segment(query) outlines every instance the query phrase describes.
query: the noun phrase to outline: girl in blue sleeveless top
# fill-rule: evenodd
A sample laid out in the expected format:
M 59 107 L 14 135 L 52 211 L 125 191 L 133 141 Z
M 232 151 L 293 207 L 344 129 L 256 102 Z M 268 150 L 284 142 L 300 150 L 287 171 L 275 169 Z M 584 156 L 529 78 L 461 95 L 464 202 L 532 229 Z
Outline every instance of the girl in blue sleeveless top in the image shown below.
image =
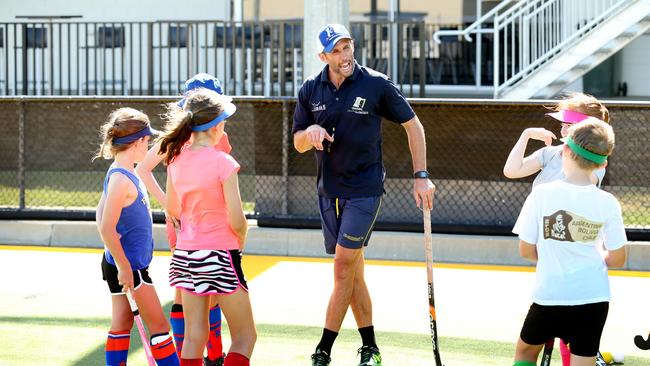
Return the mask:
M 129 336 L 134 320 L 126 295 L 127 291 L 131 292 L 138 306 L 141 316 L 149 331 L 152 354 L 159 366 L 178 366 L 179 362 L 169 331 L 170 329 L 148 271 L 153 252 L 152 223 L 148 197 L 145 186 L 135 173 L 135 163 L 141 161 L 146 155 L 150 138 L 155 131 L 151 127 L 147 115 L 132 108 L 121 108 L 112 112 L 107 121 L 102 127 L 102 143 L 95 158 L 101 157 L 115 160 L 109 168 L 104 181 L 102 195 L 96 211 L 96 220 L 105 249 L 102 262 L 102 273 L 111 293 L 112 309 L 111 325 L 106 343 L 106 366 L 125 366 L 129 347 Z

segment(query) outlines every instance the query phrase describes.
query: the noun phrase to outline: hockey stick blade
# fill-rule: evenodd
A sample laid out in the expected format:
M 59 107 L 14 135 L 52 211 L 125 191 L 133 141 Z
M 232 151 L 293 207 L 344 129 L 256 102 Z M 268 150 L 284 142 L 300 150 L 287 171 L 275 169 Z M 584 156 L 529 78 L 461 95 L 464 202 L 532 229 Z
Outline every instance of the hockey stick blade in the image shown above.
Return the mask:
M 637 347 L 642 350 L 650 350 L 650 334 L 649 334 L 647 339 L 645 339 L 640 335 L 636 335 L 634 339 L 634 342 Z

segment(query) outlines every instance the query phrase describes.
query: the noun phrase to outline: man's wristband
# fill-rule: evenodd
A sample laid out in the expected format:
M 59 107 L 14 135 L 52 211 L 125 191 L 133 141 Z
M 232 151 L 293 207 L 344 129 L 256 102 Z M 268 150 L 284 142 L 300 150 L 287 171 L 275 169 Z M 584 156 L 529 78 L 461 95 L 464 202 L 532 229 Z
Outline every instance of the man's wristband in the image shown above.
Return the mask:
M 418 171 L 413 174 L 413 177 L 417 179 L 429 179 L 429 174 L 427 171 L 421 170 L 423 171 Z

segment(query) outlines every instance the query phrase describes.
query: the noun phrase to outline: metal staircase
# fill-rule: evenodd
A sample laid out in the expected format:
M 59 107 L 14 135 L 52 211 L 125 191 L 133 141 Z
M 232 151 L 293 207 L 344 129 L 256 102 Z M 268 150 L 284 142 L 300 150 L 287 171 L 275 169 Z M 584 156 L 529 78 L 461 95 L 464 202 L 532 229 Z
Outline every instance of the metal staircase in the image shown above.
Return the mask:
M 650 29 L 650 0 L 504 0 L 466 29 L 458 31 L 439 31 L 433 36 L 437 41 L 440 36 L 459 35 L 470 41 L 472 34 L 491 34 L 493 45 L 493 69 L 494 97 L 504 99 L 550 98 L 618 51 L 633 40 Z

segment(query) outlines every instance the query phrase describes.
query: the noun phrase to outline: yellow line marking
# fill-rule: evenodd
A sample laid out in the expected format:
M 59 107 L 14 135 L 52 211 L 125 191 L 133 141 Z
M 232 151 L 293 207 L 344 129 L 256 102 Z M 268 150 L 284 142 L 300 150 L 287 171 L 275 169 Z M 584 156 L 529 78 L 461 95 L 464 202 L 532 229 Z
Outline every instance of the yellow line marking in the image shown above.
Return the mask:
M 332 263 L 332 258 L 302 257 L 287 257 L 245 254 L 243 264 L 246 273 L 249 280 L 272 267 L 276 264 L 282 262 Z M 531 266 L 494 265 L 474 264 L 449 263 L 434 263 L 434 268 L 451 269 L 492 271 L 513 272 L 535 272 L 535 268 Z M 90 253 L 102 253 L 104 249 L 94 248 L 58 247 L 4 245 L 0 244 L 0 250 L 36 251 L 57 252 Z M 366 265 L 410 267 L 424 267 L 425 263 L 421 262 L 366 259 Z M 650 278 L 650 271 L 618 270 L 609 270 L 609 276 L 630 277 L 639 277 Z M 171 256 L 170 250 L 157 250 L 153 252 L 155 256 Z

